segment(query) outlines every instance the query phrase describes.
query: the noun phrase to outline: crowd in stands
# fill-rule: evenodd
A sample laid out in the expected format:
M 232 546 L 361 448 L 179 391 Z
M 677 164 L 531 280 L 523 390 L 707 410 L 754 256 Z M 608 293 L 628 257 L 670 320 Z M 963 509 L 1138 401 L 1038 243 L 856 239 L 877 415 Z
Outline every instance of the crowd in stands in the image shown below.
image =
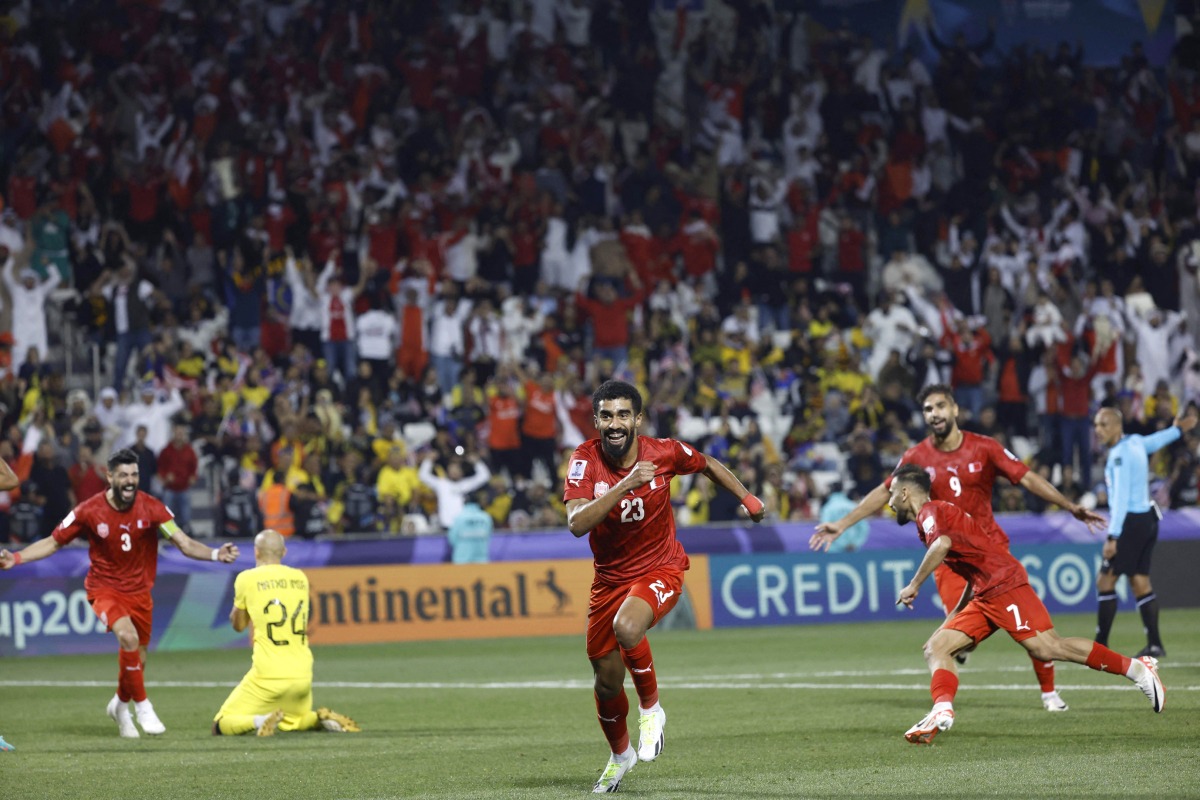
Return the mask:
M 1135 45 L 1117 66 L 1094 66 L 1079 48 L 995 50 L 989 30 L 931 31 L 932 59 L 913 42 L 900 49 L 759 0 L 709 2 L 704 13 L 652 11 L 649 0 L 304 1 L 300 0 L 8 1 L 0 18 L 2 315 L 0 453 L 24 479 L 20 490 L 0 497 L 5 537 L 24 541 L 49 532 L 73 503 L 103 489 L 103 463 L 114 447 L 138 450 L 143 487 L 164 497 L 188 527 L 190 493 L 207 469 L 226 533 L 247 534 L 263 523 L 303 537 L 331 532 L 421 533 L 449 528 L 457 508 L 476 503 L 502 528 L 562 527 L 562 455 L 593 434 L 590 391 L 608 376 L 626 377 L 645 393 L 646 433 L 687 439 L 727 462 L 776 520 L 815 519 L 833 480 L 852 497 L 875 486 L 924 430 L 912 397 L 928 382 L 953 384 L 966 428 L 997 436 L 1068 494 L 1105 500 L 1089 419 L 1099 405 L 1120 407 L 1129 431 L 1155 430 L 1200 396 L 1200 230 L 1200 53 L 1186 15 L 1172 62 L 1153 68 Z M 1195 504 L 1200 483 L 1196 436 L 1153 458 L 1162 505 Z M 686 525 L 737 519 L 737 504 L 701 481 L 676 487 L 679 516 Z M 1045 510 L 1015 487 L 995 495 L 1003 511 Z

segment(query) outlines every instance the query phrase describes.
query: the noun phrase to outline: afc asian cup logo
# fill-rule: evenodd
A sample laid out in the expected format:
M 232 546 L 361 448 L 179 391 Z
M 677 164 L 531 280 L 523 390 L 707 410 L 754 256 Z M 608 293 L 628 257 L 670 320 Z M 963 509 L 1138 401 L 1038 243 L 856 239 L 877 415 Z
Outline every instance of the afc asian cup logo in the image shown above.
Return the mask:
M 610 487 L 608 483 L 603 481 L 599 481 L 594 484 L 594 498 L 599 498 L 606 494 Z
M 105 523 L 99 523 L 96 528 L 96 532 L 99 537 L 103 539 L 109 535 L 109 526 Z

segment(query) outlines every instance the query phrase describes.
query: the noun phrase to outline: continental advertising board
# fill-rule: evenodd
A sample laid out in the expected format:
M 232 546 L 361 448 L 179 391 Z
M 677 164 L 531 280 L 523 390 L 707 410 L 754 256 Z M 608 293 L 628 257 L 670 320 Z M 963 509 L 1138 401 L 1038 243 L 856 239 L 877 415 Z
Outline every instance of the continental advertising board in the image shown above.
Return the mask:
M 590 559 L 511 562 L 475 565 L 394 565 L 308 568 L 311 592 L 310 634 L 313 645 L 552 635 L 584 635 L 593 570 Z M 113 638 L 96 619 L 87 601 L 81 576 L 0 582 L 0 657 L 78 653 L 111 653 L 115 647 Z M 235 572 L 161 575 L 154 590 L 154 625 L 151 646 L 153 650 L 183 650 L 247 646 L 248 635 L 236 633 L 228 626 Z M 708 572 L 704 556 L 696 557 L 685 588 L 685 598 L 671 616 L 671 625 L 711 628 Z

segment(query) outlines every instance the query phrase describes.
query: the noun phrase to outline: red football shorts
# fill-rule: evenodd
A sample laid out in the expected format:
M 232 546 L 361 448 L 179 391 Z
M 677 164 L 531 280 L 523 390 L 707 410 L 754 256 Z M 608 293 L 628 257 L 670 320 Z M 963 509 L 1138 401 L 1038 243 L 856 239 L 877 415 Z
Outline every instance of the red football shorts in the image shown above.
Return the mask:
M 123 617 L 129 617 L 134 625 L 141 646 L 148 646 L 151 638 L 153 601 L 150 592 L 130 595 L 114 591 L 99 590 L 90 596 L 89 601 L 96 616 L 111 630 L 113 623 Z
M 592 586 L 589 604 L 587 635 L 587 656 L 594 661 L 618 648 L 613 626 L 617 614 L 623 603 L 630 597 L 637 597 L 645 601 L 653 611 L 652 627 L 674 608 L 682 593 L 684 571 L 675 569 L 662 569 L 648 574 L 630 583 L 613 586 L 595 581 Z
M 972 598 L 962 612 L 945 623 L 945 627 L 963 632 L 978 644 L 999 629 L 1006 630 L 1014 641 L 1020 642 L 1052 628 L 1053 624 L 1048 611 L 1030 585 L 1026 583 L 1004 593 L 984 599 Z

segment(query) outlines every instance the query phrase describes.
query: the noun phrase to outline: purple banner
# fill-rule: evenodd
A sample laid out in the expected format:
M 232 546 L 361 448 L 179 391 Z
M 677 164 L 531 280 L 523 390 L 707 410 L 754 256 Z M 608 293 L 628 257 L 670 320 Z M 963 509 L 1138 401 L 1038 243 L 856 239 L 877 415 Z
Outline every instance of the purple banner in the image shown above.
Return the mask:
M 386 564 L 425 564 L 449 562 L 449 547 L 444 536 L 371 539 L 289 540 L 287 562 L 297 568 Z M 781 524 L 712 526 L 680 529 L 677 536 L 689 553 L 716 555 L 806 552 L 816 522 L 793 522 Z M 495 561 L 590 558 L 586 537 L 577 538 L 564 529 L 517 533 L 496 533 L 490 543 L 490 560 Z M 1014 545 L 1095 544 L 1101 540 L 1067 513 L 1058 512 L 1042 515 L 1003 515 L 998 518 Z M 44 560 L 0 573 L 0 588 L 7 581 L 41 577 L 83 577 L 88 569 L 87 548 L 73 545 Z M 248 541 L 241 541 L 242 561 L 232 566 L 190 560 L 169 545 L 161 551 L 159 575 L 204 573 L 231 574 L 252 564 L 252 549 Z M 862 550 L 918 547 L 915 528 L 898 526 L 893 520 L 881 518 L 868 521 L 871 532 Z M 1200 539 L 1200 509 L 1185 509 L 1168 512 L 1160 524 L 1159 541 Z

